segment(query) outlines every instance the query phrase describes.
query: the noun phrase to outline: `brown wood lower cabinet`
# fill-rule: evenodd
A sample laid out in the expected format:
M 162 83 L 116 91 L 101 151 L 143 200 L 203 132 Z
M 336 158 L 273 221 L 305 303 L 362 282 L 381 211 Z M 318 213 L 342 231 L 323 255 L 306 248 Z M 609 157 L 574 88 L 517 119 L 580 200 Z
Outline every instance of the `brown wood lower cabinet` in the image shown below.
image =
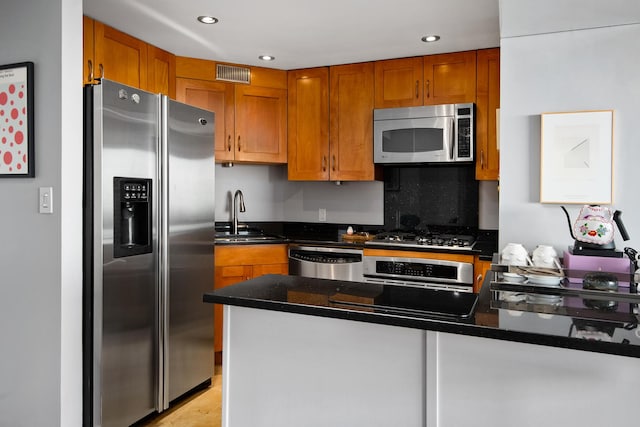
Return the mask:
M 256 277 L 266 274 L 288 274 L 288 257 L 286 244 L 261 244 L 259 245 L 242 245 L 216 246 L 214 257 L 215 266 L 214 273 L 214 289 L 218 289 Z M 221 304 L 214 304 L 214 347 L 216 355 L 218 359 L 222 350 L 223 312 Z
M 473 289 L 477 294 L 480 290 L 487 273 L 491 267 L 491 261 L 481 260 L 476 256 L 476 260 L 474 264 L 474 275 L 475 279 Z

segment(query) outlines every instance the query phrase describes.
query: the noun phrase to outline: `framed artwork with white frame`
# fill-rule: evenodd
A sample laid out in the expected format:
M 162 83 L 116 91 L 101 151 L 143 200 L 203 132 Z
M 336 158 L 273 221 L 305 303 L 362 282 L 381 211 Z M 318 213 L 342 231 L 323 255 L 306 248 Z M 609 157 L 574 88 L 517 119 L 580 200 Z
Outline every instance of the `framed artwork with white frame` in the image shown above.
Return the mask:
M 546 113 L 541 114 L 541 154 L 540 177 L 540 203 L 612 204 L 613 170 L 613 110 L 568 112 Z

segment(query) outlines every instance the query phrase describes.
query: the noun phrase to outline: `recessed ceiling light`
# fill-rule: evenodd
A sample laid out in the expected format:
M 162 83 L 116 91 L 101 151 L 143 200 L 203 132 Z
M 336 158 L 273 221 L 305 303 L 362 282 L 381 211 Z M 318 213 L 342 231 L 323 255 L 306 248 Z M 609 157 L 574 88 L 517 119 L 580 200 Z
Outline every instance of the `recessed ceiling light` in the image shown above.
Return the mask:
M 267 55 L 261 55 L 258 57 L 260 60 L 267 61 L 271 61 L 275 60 L 275 56 Z
M 216 18 L 212 16 L 198 16 L 197 20 L 205 24 L 214 24 L 218 22 L 219 20 Z
M 427 35 L 429 36 L 425 36 L 420 39 L 424 42 L 434 42 L 439 40 L 440 38 L 440 36 L 436 35 Z

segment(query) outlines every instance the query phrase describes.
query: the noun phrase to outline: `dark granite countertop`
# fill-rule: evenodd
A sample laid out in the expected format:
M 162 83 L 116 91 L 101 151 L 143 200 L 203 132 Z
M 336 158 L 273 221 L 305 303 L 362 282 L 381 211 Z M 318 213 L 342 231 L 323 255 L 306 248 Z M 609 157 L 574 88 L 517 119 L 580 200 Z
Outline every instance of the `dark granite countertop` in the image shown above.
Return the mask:
M 266 275 L 204 294 L 203 301 L 210 303 L 216 303 L 334 318 L 467 335 L 640 358 L 640 329 L 638 325 L 639 314 L 632 312 L 635 304 L 621 303 L 605 310 L 590 307 L 578 298 L 562 304 L 534 303 L 505 304 L 490 287 L 490 274 L 478 295 L 450 291 L 330 280 L 280 275 Z M 580 305 L 573 309 L 569 305 Z
M 315 247 L 350 248 L 351 249 L 377 249 L 399 251 L 419 252 L 440 253 L 446 253 L 468 255 L 474 256 L 483 254 L 479 249 L 457 249 L 454 247 L 428 247 L 424 248 L 412 246 L 402 245 L 377 244 L 371 241 L 366 243 L 359 241 L 349 241 L 340 239 L 333 241 L 323 241 L 307 239 L 291 239 L 287 242 L 293 244 L 300 246 Z
M 346 230 L 346 226 L 341 224 L 313 223 L 292 223 L 250 222 L 243 226 L 263 231 L 266 234 L 279 237 L 278 239 L 263 240 L 237 241 L 232 242 L 226 241 L 215 241 L 220 245 L 234 245 L 288 243 L 311 246 L 336 247 L 363 249 L 365 245 L 364 241 L 344 241 L 341 236 Z M 464 249 L 458 250 L 448 247 L 438 248 L 430 247 L 425 249 L 400 245 L 376 245 L 371 242 L 367 243 L 365 248 L 425 252 L 437 252 L 478 255 L 480 259 L 491 260 L 493 255 L 497 250 L 497 230 L 478 230 L 473 233 L 477 238 L 472 250 Z M 216 229 L 229 229 L 230 225 L 224 222 L 216 222 Z M 359 230 L 366 230 L 366 226 L 355 226 Z

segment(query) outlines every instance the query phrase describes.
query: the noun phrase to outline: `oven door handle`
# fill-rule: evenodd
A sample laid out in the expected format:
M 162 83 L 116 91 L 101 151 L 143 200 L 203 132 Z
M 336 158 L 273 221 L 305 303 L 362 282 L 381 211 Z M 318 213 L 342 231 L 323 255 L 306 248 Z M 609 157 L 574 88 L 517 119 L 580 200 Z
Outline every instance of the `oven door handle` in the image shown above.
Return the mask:
M 288 258 L 297 260 L 321 264 L 330 264 L 341 265 L 355 263 L 362 263 L 362 255 L 350 253 L 332 252 L 317 252 L 301 250 L 290 250 Z

